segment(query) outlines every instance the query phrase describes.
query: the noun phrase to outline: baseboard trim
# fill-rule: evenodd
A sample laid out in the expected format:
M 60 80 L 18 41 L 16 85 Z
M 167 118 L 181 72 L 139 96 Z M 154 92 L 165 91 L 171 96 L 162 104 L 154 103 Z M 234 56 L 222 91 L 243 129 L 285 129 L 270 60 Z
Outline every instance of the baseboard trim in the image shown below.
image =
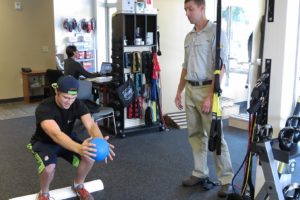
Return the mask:
M 3 103 L 10 103 L 24 101 L 24 98 L 23 97 L 19 97 L 17 98 L 4 99 L 0 99 L 0 104 Z

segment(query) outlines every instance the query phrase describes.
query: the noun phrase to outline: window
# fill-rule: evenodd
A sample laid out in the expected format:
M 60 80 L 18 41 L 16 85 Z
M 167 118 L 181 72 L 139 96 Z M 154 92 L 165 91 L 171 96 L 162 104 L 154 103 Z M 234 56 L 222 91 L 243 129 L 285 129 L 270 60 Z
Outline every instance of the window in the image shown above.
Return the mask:
M 98 60 L 97 66 L 101 66 L 102 61 L 103 62 L 111 62 L 111 28 L 111 21 L 113 13 L 116 11 L 116 0 L 97 0 L 97 7 L 96 11 L 97 21 L 97 51 L 98 49 L 97 58 L 97 62 Z

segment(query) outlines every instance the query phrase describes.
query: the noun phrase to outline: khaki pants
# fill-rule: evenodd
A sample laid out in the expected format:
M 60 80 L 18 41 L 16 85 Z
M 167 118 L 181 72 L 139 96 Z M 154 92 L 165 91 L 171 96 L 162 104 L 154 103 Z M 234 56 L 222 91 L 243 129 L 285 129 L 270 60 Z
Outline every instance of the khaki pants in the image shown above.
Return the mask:
M 207 165 L 208 141 L 211 123 L 211 113 L 208 114 L 202 113 L 201 108 L 203 101 L 208 95 L 210 89 L 210 85 L 204 86 L 191 86 L 188 82 L 185 88 L 186 92 L 185 99 L 186 110 L 188 130 L 189 134 L 188 138 L 193 151 L 194 165 L 194 169 L 191 175 L 198 177 L 209 177 L 209 169 Z M 233 173 L 230 156 L 227 144 L 224 139 L 224 135 L 222 133 L 221 148 L 221 155 L 216 155 L 216 152 L 213 152 L 214 160 L 215 167 L 217 171 L 218 180 L 220 181 L 222 185 L 231 183 L 233 177 Z

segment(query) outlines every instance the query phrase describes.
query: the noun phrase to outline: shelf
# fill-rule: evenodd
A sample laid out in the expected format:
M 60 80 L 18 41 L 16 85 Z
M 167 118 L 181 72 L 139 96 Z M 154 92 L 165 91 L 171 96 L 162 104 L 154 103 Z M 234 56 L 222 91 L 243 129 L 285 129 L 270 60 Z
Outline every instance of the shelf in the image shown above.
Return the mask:
M 84 51 L 94 51 L 96 49 L 90 48 L 78 49 L 77 47 L 77 49 L 79 52 Z
M 137 102 L 132 104 L 134 114 L 130 115 L 130 118 L 127 118 L 127 108 L 122 106 L 118 97 L 115 92 L 117 87 L 125 82 L 127 74 L 129 73 L 135 85 L 140 79 L 137 75 L 144 72 L 143 70 L 139 70 L 143 67 L 142 60 L 138 70 L 133 70 L 133 59 L 142 56 L 142 52 L 149 52 L 145 54 L 150 61 L 151 61 L 153 48 L 157 49 L 156 43 L 157 15 L 151 14 L 118 13 L 112 17 L 112 62 L 115 88 L 112 88 L 110 92 L 110 102 L 116 113 L 116 120 L 119 134 L 124 137 L 126 133 L 148 130 L 152 128 L 158 128 L 160 123 L 158 115 L 157 107 L 153 107 L 154 111 L 154 116 L 158 119 L 152 127 L 145 126 L 145 120 L 143 115 L 142 118 L 133 118 L 140 116 L 140 111 L 142 111 L 142 116 L 147 106 L 143 101 L 142 107 L 138 106 Z M 150 40 L 152 44 L 146 43 L 146 38 L 148 32 L 152 32 L 148 38 L 148 43 Z M 139 37 L 144 42 L 143 45 L 135 45 L 140 43 Z M 145 63 L 151 63 L 148 61 L 144 60 L 144 65 L 146 65 Z M 140 98 L 140 94 L 138 93 L 136 98 Z M 125 54 L 128 52 L 134 52 L 131 54 Z M 135 108 L 138 107 L 139 111 Z
M 161 131 L 161 127 L 160 123 L 157 123 L 153 124 L 154 125 L 147 127 L 149 126 L 142 125 L 138 126 L 125 129 L 124 129 L 120 131 L 120 135 L 121 137 L 125 137 L 129 134 L 133 134 L 138 132 L 142 132 L 144 133 L 148 131 L 150 132 L 151 131 L 155 129 L 158 129 L 156 130 Z
M 76 59 L 77 62 L 92 61 L 96 60 L 93 58 L 89 58 L 91 59 Z
M 287 151 L 281 150 L 279 146 L 279 142 L 278 139 L 272 139 L 271 144 L 272 149 L 272 153 L 274 157 L 275 160 L 286 163 L 289 163 L 289 160 L 300 156 L 300 143 L 298 143 L 296 148 L 291 151 Z M 252 143 L 250 146 L 252 152 L 259 152 L 259 149 L 256 147 L 261 144 L 259 143 Z
M 128 52 L 139 51 L 151 51 L 152 49 L 152 45 L 133 45 L 129 46 L 124 46 L 124 52 Z
M 296 146 L 294 150 L 293 148 L 293 151 L 284 151 L 279 148 L 279 144 L 278 140 L 273 140 L 272 149 L 274 155 L 274 159 L 285 163 L 289 163 L 289 160 L 300 156 L 300 143 L 297 144 L 297 148 Z
M 28 88 L 33 89 L 42 89 L 46 86 L 42 85 L 39 85 L 41 86 L 31 86 Z
M 90 50 L 90 49 L 94 49 L 94 46 L 92 41 L 83 41 L 79 42 L 68 42 L 67 45 L 75 45 L 79 51 Z
M 130 47 L 134 48 L 143 47 L 152 47 L 157 45 L 124 45 L 124 48 L 129 47 L 130 49 Z

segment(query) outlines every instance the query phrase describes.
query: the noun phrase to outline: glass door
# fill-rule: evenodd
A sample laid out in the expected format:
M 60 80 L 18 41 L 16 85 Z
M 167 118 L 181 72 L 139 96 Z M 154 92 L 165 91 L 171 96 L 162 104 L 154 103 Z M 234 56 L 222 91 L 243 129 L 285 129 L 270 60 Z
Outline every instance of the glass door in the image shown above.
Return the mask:
M 252 45 L 253 33 L 255 29 L 254 25 L 258 23 L 256 19 L 260 19 L 255 15 L 259 15 L 258 10 L 253 7 L 257 7 L 258 1 L 252 0 L 246 0 L 242 1 L 234 0 L 227 0 L 223 1 L 222 10 L 222 29 L 226 31 L 229 43 L 229 65 L 226 69 L 226 76 L 224 76 L 222 84 L 223 91 L 222 96 L 231 99 L 236 103 L 247 102 L 249 94 L 249 83 L 251 67 L 252 67 L 251 60 Z

